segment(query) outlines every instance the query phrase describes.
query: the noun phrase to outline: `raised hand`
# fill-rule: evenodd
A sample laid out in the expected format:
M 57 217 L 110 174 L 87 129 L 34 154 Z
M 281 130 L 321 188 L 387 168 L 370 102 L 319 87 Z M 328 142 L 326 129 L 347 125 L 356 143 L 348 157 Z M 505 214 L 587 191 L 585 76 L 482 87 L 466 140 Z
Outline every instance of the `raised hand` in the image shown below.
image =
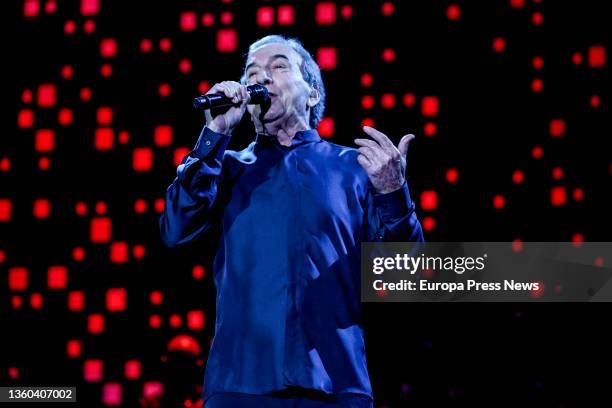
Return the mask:
M 217 115 L 213 118 L 210 110 L 205 110 L 206 126 L 215 132 L 223 134 L 230 135 L 240 121 L 246 110 L 250 97 L 246 89 L 246 86 L 234 81 L 224 81 L 214 85 L 206 94 L 220 93 L 224 93 L 227 98 L 231 98 L 235 105 L 230 108 L 225 113 Z
M 381 132 L 365 125 L 363 129 L 365 133 L 375 140 L 359 138 L 355 139 L 355 143 L 360 146 L 358 149 L 360 153 L 357 160 L 367 173 L 372 184 L 378 193 L 385 194 L 399 189 L 403 186 L 405 179 L 406 159 L 409 143 L 416 137 L 412 134 L 408 134 L 402 137 L 397 147 L 395 147 L 388 137 Z

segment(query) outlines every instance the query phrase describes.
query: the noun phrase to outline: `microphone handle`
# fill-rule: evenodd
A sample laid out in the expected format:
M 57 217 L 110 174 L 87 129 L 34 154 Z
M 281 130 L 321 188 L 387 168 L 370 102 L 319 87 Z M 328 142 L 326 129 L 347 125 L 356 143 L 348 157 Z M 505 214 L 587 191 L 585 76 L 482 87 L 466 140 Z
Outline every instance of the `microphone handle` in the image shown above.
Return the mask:
M 223 93 L 216 93 L 214 94 L 202 95 L 193 99 L 193 108 L 204 110 L 214 108 L 223 108 L 233 106 L 234 104 L 231 99 L 226 97 Z M 250 96 L 249 104 L 261 104 L 269 101 L 269 97 L 267 89 L 261 85 L 257 84 L 255 85 L 251 85 L 246 88 Z
M 233 105 L 232 100 L 228 98 L 223 94 L 211 94 L 207 95 L 202 95 L 198 97 L 194 98 L 193 103 L 194 108 L 205 110 L 212 107 L 219 108 L 227 107 Z

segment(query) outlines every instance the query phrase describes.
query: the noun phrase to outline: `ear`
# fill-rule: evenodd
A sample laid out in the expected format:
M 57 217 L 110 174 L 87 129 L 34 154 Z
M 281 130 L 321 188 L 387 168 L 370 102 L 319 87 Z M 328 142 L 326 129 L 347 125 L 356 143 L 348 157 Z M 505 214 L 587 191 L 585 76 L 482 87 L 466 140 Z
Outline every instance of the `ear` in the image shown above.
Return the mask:
M 311 108 L 318 104 L 320 100 L 320 95 L 319 90 L 314 87 L 311 86 L 310 89 L 311 89 L 307 103 L 307 105 Z

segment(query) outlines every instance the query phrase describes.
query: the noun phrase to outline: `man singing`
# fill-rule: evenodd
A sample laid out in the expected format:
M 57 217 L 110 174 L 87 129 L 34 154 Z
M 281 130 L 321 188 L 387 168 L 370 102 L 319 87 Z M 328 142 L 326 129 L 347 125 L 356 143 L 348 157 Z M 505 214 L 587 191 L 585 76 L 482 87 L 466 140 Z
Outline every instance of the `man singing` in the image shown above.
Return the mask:
M 385 134 L 365 126 L 363 131 L 372 138 L 355 138 L 358 150 L 323 141 L 315 129 L 323 116 L 325 93 L 319 67 L 299 41 L 271 34 L 250 45 L 243 76 L 240 82 L 226 81 L 215 84 L 207 93 L 222 93 L 235 104 L 228 110 L 214 117 L 206 110 L 206 124 L 194 148 L 178 167 L 177 176 L 167 190 L 165 210 L 160 219 L 161 236 L 166 246 L 175 247 L 205 236 L 215 249 L 213 273 L 217 293 L 215 335 L 209 354 L 204 379 L 205 407 L 372 407 L 373 395 L 368 375 L 360 313 L 360 246 L 362 241 L 423 241 L 423 235 L 405 179 L 406 154 L 413 135 L 404 135 L 396 148 Z M 256 140 L 242 151 L 225 150 L 233 131 L 247 109 L 255 126 Z M 264 106 L 250 105 L 246 85 L 261 84 L 268 89 L 272 101 Z

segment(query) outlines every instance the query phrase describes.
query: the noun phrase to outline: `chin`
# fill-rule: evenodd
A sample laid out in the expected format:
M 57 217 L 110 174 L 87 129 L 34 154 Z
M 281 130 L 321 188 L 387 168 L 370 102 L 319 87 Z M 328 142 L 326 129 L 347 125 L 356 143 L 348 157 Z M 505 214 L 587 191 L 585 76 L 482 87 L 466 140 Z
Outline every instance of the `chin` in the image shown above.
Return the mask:
M 268 111 L 265 115 L 263 119 L 263 123 L 268 124 L 270 124 L 278 121 L 282 119 L 282 114 L 276 114 L 273 112 Z

